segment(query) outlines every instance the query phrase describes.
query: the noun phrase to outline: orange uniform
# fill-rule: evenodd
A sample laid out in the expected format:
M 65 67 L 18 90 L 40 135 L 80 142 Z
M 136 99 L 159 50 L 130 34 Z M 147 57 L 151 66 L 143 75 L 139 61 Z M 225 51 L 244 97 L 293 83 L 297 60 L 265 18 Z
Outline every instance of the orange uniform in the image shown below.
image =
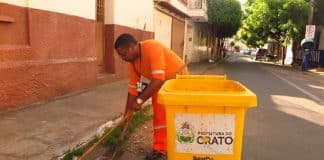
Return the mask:
M 148 79 L 153 79 L 166 80 L 172 78 L 174 78 L 175 74 L 187 74 L 188 72 L 186 67 L 180 71 L 178 70 L 183 67 L 184 63 L 174 52 L 163 45 L 159 42 L 155 40 L 146 40 L 141 42 L 140 41 L 140 46 L 141 56 L 132 63 L 129 64 L 130 79 L 128 92 L 131 94 L 136 96 L 138 94 L 136 88 L 136 83 L 140 81 L 140 76 L 144 76 Z M 166 152 L 166 129 L 165 110 L 163 106 L 157 103 L 157 92 L 152 95 L 152 101 L 154 113 L 154 123 L 153 121 L 154 129 L 154 133 L 153 148 L 158 151 L 162 152 Z

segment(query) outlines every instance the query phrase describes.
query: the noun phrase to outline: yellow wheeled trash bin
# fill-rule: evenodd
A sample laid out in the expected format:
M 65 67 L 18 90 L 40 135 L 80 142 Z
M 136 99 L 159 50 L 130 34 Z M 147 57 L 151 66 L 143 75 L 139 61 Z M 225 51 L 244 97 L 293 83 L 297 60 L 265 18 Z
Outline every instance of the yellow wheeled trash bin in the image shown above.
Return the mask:
M 245 113 L 248 108 L 255 107 L 257 103 L 257 99 L 255 94 L 238 82 L 230 80 L 221 80 L 210 78 L 196 78 L 192 79 L 188 78 L 182 79 L 174 79 L 166 82 L 159 91 L 158 102 L 165 106 L 166 111 L 167 131 L 167 140 L 168 160 L 240 160 L 241 156 L 243 129 Z
M 227 80 L 227 76 L 225 75 L 176 75 L 176 79 L 214 79 L 223 80 Z

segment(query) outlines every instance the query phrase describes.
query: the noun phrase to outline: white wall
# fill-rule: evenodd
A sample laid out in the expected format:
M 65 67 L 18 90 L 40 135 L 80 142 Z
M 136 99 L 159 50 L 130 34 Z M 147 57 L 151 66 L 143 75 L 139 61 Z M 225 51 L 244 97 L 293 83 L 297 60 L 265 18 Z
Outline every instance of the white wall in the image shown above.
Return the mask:
M 154 10 L 154 35 L 155 39 L 161 42 L 166 46 L 170 48 L 171 48 L 171 41 L 172 23 L 172 17 L 169 16 L 155 9 Z
M 0 3 L 5 3 L 18 6 L 25 7 L 27 6 L 27 0 L 0 0 Z
M 96 1 L 94 0 L 0 0 L 0 2 L 11 4 L 19 6 L 32 8 L 61 13 L 65 14 L 72 15 L 94 20 L 96 15 Z
M 188 11 L 187 6 L 186 6 L 182 3 L 178 1 L 180 0 L 170 0 L 170 4 L 171 4 L 179 10 L 186 14 L 188 14 Z
M 46 10 L 54 12 L 65 13 L 63 14 L 73 15 L 81 17 L 95 20 L 96 16 L 96 1 L 94 0 L 28 0 L 28 7 L 38 9 Z
M 185 25 L 185 32 L 184 45 L 185 43 L 184 52 L 184 57 L 186 57 L 187 62 L 191 62 L 195 60 L 193 60 L 194 52 L 194 45 L 193 40 L 194 36 L 193 36 L 194 31 L 194 27 L 193 22 L 192 24 L 190 20 L 186 20 L 185 23 L 186 27 Z
M 108 0 L 108 4 L 112 4 L 114 8 L 113 13 L 114 14 L 110 15 L 108 10 L 106 17 L 106 24 L 116 24 L 133 28 L 149 31 L 153 32 L 153 13 L 154 7 L 153 0 Z M 112 6 L 106 6 L 106 11 L 107 9 L 109 10 Z
M 105 0 L 105 24 L 114 24 L 114 9 L 115 11 L 114 7 L 115 5 L 114 1 L 116 0 Z
M 196 23 L 190 20 L 186 20 L 186 24 L 188 28 L 188 25 L 191 26 L 191 29 L 189 28 L 186 29 L 187 33 L 187 35 L 185 35 L 185 53 L 187 56 L 187 62 L 192 63 L 198 62 L 205 61 L 208 59 L 208 55 L 207 48 L 206 46 L 200 46 L 199 41 L 200 41 L 199 36 L 199 29 Z M 190 36 L 192 39 L 192 41 L 189 41 Z

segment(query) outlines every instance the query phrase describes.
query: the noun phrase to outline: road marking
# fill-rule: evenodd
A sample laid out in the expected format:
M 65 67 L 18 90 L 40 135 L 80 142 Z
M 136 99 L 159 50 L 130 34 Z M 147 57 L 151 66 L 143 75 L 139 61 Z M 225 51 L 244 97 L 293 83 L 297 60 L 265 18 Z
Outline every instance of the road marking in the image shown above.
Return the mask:
M 292 82 L 286 79 L 271 71 L 268 71 L 277 77 L 278 78 L 282 80 L 298 90 L 305 94 L 314 100 L 318 102 L 323 103 L 320 98 L 309 92 L 302 88 L 298 86 Z

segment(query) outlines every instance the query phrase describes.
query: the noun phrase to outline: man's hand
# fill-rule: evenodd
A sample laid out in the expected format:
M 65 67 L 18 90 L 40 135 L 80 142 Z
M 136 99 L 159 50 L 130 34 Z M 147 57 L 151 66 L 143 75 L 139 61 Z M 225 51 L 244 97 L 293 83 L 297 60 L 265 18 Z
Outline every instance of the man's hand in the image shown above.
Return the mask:
M 141 98 L 143 101 L 144 102 L 149 98 L 152 96 L 153 92 L 155 92 L 159 90 L 165 81 L 163 80 L 156 79 L 152 79 L 148 86 L 147 87 L 143 92 L 142 94 L 137 97 L 137 96 L 130 94 L 128 94 L 127 102 L 125 111 L 125 115 L 127 112 L 136 111 L 137 111 L 141 109 L 142 104 L 137 104 L 136 102 L 136 98 Z
M 130 110 L 134 111 L 135 112 L 141 109 L 141 105 L 137 104 L 135 100 L 133 103 L 132 101 L 132 104 L 130 106 Z
M 129 94 L 128 95 L 127 102 L 124 114 L 125 115 L 131 112 L 131 113 L 139 110 L 140 108 L 141 110 L 141 105 L 137 104 L 136 101 L 136 96 Z

